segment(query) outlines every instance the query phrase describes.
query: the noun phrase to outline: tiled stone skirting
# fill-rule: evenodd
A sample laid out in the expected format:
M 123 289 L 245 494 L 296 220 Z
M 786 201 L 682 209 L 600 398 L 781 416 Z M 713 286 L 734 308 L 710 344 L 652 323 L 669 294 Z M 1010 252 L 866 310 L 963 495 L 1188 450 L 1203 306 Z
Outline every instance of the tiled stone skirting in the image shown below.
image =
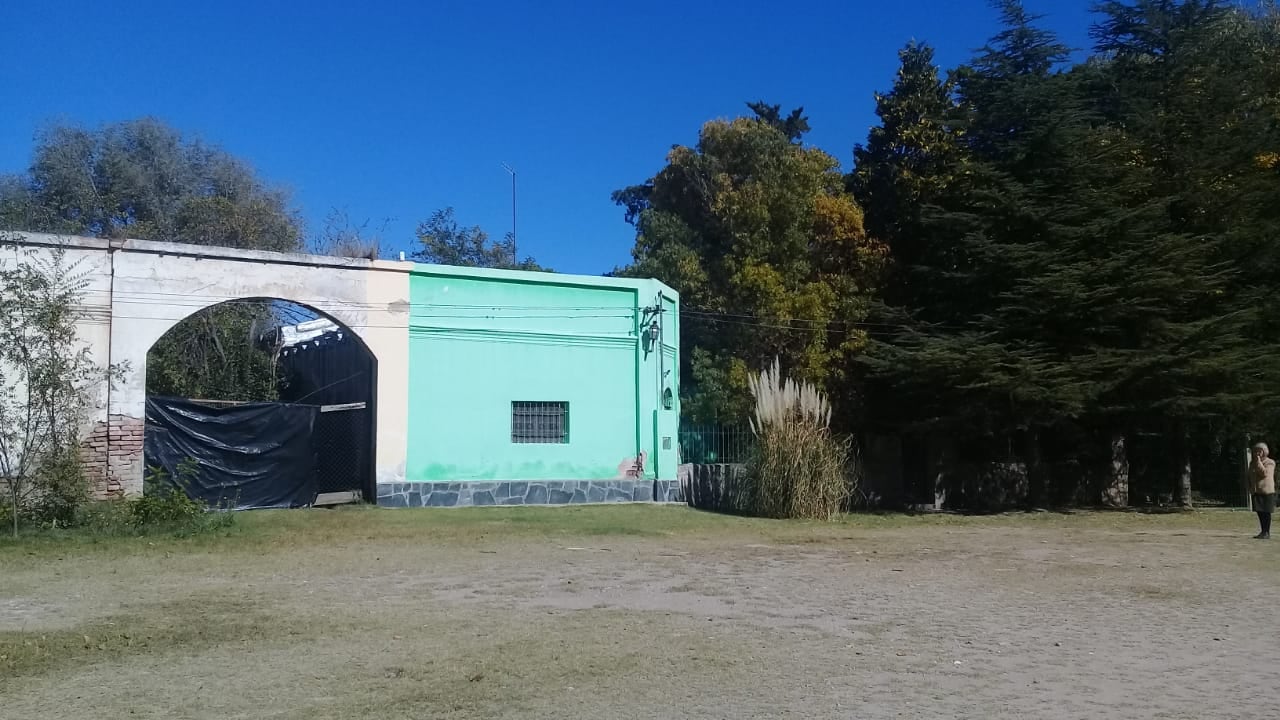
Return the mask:
M 378 483 L 377 505 L 392 507 L 432 507 L 522 505 L 558 505 L 618 502 L 677 502 L 680 494 L 678 481 L 657 481 L 645 479 L 612 479 L 583 481 L 457 482 L 430 482 Z
M 679 480 L 658 480 L 654 482 L 654 501 L 659 502 L 682 503 L 686 501 L 685 494 L 683 490 L 683 483 Z

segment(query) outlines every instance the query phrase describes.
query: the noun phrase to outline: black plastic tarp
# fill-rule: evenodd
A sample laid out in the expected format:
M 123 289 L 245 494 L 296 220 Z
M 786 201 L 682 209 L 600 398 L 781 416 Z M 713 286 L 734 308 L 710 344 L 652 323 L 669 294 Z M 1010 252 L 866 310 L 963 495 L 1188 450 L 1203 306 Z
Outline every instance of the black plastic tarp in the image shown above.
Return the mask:
M 312 440 L 312 429 L 318 413 L 318 406 L 277 403 L 251 403 L 227 407 L 213 407 L 184 399 L 149 397 L 146 406 L 145 461 L 148 467 L 163 467 L 170 479 L 178 476 L 179 464 L 189 457 L 197 462 L 200 470 L 187 480 L 187 494 L 216 507 L 241 509 L 302 507 L 314 503 L 316 496 L 316 454 Z
M 348 331 L 329 333 L 322 337 L 285 350 L 279 358 L 280 373 L 285 380 L 280 389 L 280 400 L 288 402 L 302 402 L 318 405 L 331 405 L 373 401 L 374 363 L 371 353 Z

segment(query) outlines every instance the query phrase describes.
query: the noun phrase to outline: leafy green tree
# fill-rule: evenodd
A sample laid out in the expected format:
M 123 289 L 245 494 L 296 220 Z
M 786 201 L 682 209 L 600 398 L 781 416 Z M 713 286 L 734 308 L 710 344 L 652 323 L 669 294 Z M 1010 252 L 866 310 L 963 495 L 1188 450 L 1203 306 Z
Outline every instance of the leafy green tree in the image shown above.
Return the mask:
M 218 148 L 184 137 L 179 131 L 151 117 L 91 129 L 57 125 L 40 134 L 28 172 L 0 181 L 0 228 L 175 242 L 274 251 L 298 251 L 301 247 L 301 221 L 284 191 L 265 184 L 245 162 Z M 147 383 L 149 393 L 220 399 L 271 399 L 275 397 L 270 357 L 251 345 L 250 329 L 273 319 L 269 305 L 230 304 L 207 309 L 180 324 L 158 341 L 149 354 Z
M 613 194 L 638 231 L 632 262 L 623 274 L 660 278 L 682 294 L 683 407 L 690 418 L 700 422 L 741 422 L 750 411 L 749 376 L 777 356 L 792 375 L 823 387 L 841 387 L 848 357 L 860 351 L 867 339 L 862 321 L 882 264 L 883 246 L 866 236 L 861 210 L 845 190 L 837 162 L 824 152 L 803 145 L 776 122 L 782 114 L 759 103 L 761 117 L 709 122 L 703 126 L 696 147 L 675 147 L 668 156 L 667 166 L 646 183 Z M 792 112 L 792 129 L 800 132 L 801 114 Z
M 222 150 L 182 136 L 180 132 L 151 117 L 89 129 L 72 126 L 52 126 L 39 136 L 29 171 L 0 185 L 0 223 L 13 229 L 191 243 L 257 249 L 289 251 L 300 248 L 300 221 L 283 191 L 265 185 L 247 164 Z
M 423 262 L 445 265 L 550 272 L 549 268 L 542 267 L 531 257 L 526 256 L 523 260 L 517 260 L 515 240 L 509 234 L 501 241 L 493 241 L 480 226 L 464 227 L 457 222 L 453 208 L 449 207 L 435 212 L 418 226 L 416 233 L 420 246 L 412 255 Z
M 154 395 L 212 400 L 248 401 L 275 401 L 278 397 L 279 375 L 274 354 L 259 344 L 256 335 L 282 323 L 276 302 L 270 301 L 246 300 L 228 302 L 201 310 L 174 326 L 152 346 L 147 359 L 147 392 Z

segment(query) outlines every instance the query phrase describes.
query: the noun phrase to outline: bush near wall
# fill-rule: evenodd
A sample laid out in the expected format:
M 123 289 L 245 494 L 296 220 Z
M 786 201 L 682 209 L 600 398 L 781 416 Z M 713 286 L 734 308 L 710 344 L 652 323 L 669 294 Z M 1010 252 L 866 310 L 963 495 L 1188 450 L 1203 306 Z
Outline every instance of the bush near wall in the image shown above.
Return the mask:
M 779 361 L 751 379 L 750 388 L 756 402 L 752 427 L 756 435 L 756 444 L 747 464 L 745 477 L 747 512 L 760 517 L 781 518 L 831 519 L 842 511 L 855 491 L 858 475 L 853 439 L 835 435 L 830 428 L 831 407 L 825 396 L 811 384 L 795 382 L 782 376 Z

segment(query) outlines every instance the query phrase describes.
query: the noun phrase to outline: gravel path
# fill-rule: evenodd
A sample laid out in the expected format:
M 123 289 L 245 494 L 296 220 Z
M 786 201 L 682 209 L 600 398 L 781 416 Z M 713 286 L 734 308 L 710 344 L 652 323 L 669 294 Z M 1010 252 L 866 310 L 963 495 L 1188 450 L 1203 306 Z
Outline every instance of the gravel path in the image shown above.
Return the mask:
M 403 536 L 261 550 L 72 554 L 47 562 L 26 562 L 0 573 L 0 637 L 10 644 L 44 637 L 55 646 L 47 664 L 21 666 L 0 681 L 0 716 L 19 718 L 718 718 L 1270 718 L 1268 698 L 1280 677 L 1280 545 L 1249 541 L 1243 514 L 1212 523 L 1010 524 L 921 524 L 877 531 L 856 527 L 813 535 L 780 531 L 661 537 L 495 537 L 466 545 L 419 544 Z

